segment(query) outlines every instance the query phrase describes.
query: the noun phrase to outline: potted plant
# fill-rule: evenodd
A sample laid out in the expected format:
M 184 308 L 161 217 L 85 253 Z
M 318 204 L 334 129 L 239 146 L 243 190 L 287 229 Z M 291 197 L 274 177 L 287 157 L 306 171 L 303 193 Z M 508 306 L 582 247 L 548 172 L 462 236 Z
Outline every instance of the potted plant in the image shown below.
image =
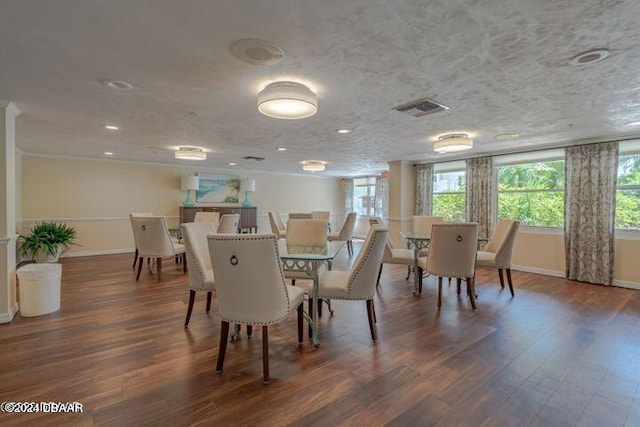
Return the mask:
M 57 262 L 61 254 L 71 245 L 75 245 L 76 231 L 74 228 L 61 223 L 50 223 L 42 222 L 33 226 L 28 236 L 20 235 L 19 250 L 21 255 L 34 259 L 37 263 L 46 262 Z

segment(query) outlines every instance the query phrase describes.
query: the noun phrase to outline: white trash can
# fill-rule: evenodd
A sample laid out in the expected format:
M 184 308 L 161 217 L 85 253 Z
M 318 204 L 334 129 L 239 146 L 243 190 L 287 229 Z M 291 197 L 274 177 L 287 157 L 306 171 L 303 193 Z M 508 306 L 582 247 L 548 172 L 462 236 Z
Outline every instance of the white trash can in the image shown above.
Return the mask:
M 19 303 L 21 316 L 26 317 L 38 316 L 54 312 L 60 309 L 61 269 L 61 265 L 56 263 L 33 263 L 22 266 L 17 270 L 17 274 L 19 282 Z

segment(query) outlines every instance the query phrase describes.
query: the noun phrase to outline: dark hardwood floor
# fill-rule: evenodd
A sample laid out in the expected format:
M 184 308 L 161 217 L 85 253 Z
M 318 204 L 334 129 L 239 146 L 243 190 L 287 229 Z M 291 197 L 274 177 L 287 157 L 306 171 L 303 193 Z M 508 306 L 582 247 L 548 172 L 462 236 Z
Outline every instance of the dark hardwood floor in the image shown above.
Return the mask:
M 198 293 L 189 329 L 182 329 L 188 301 L 187 277 L 171 262 L 164 262 L 162 281 L 145 272 L 136 284 L 130 254 L 63 259 L 62 309 L 57 313 L 25 319 L 17 315 L 12 323 L 0 325 L 0 401 L 47 402 L 82 402 L 85 411 L 80 414 L 28 414 L 0 413 L 0 426 L 80 425 L 129 426 L 150 425 L 271 425 L 510 426 L 640 426 L 640 292 L 586 284 L 514 271 L 515 298 L 500 288 L 496 270 L 477 271 L 478 311 L 471 311 L 467 297 L 455 296 L 455 281 L 444 290 L 442 311 L 437 311 L 435 278 L 426 278 L 422 296 L 412 296 L 403 266 L 385 266 L 376 303 L 378 342 L 372 343 L 364 302 L 333 301 L 335 316 L 325 311 L 320 323 L 321 348 L 315 349 L 307 340 L 301 350 L 297 344 L 295 313 L 285 322 L 270 328 L 270 385 L 262 384 L 261 335 L 259 331 L 228 346 L 223 375 L 215 373 L 220 324 L 214 305 L 211 314 L 205 314 L 206 294 Z M 334 264 L 334 269 L 347 269 L 346 248 Z

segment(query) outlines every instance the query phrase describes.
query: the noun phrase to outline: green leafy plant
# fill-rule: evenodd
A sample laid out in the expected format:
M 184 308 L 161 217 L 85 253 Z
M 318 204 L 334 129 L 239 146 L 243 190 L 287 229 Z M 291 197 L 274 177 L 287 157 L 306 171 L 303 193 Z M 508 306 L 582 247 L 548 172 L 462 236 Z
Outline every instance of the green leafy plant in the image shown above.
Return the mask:
M 75 243 L 76 235 L 76 230 L 64 224 L 43 222 L 35 225 L 30 231 L 30 235 L 24 236 L 20 234 L 19 250 L 21 255 L 32 258 L 49 257 L 53 257 L 56 261 L 62 252 L 72 245 L 78 245 Z

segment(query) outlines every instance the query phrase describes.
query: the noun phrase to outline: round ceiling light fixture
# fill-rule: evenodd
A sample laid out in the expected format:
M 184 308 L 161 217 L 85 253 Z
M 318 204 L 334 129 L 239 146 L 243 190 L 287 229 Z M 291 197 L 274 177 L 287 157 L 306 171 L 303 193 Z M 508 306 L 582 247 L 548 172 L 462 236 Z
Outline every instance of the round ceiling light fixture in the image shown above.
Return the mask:
M 191 146 L 180 146 L 174 153 L 175 159 L 186 160 L 207 160 L 207 155 L 203 148 L 199 147 Z
M 306 118 L 315 115 L 318 109 L 318 97 L 307 86 L 294 82 L 285 81 L 268 84 L 258 95 L 257 100 L 258 111 L 263 114 L 273 118 L 294 120 Z
M 324 171 L 325 169 L 326 162 L 322 161 L 314 160 L 308 160 L 310 161 L 305 161 L 301 163 L 303 164 L 302 169 L 305 171 L 313 172 L 317 172 Z
M 604 48 L 599 49 L 592 49 L 581 53 L 573 57 L 569 62 L 570 65 L 578 66 L 583 65 L 594 63 L 606 59 L 609 55 L 609 50 Z
M 462 151 L 467 150 L 473 148 L 473 140 L 468 137 L 468 134 L 464 133 L 456 133 L 454 134 L 449 134 L 443 135 L 438 137 L 438 141 L 433 142 L 433 148 L 435 152 L 442 153 L 448 153 Z
M 99 82 L 103 85 L 113 89 L 126 91 L 127 90 L 131 90 L 133 89 L 133 85 L 125 81 L 119 80 L 108 79 L 104 79 Z
M 504 141 L 505 140 L 511 140 L 518 139 L 520 135 L 516 132 L 508 132 L 510 133 L 505 133 L 497 135 L 495 138 L 498 140 Z
M 231 51 L 234 56 L 243 62 L 255 65 L 271 65 L 279 63 L 284 59 L 285 55 L 284 51 L 279 47 L 272 43 L 264 40 L 254 39 L 242 39 L 233 43 L 231 47 Z

